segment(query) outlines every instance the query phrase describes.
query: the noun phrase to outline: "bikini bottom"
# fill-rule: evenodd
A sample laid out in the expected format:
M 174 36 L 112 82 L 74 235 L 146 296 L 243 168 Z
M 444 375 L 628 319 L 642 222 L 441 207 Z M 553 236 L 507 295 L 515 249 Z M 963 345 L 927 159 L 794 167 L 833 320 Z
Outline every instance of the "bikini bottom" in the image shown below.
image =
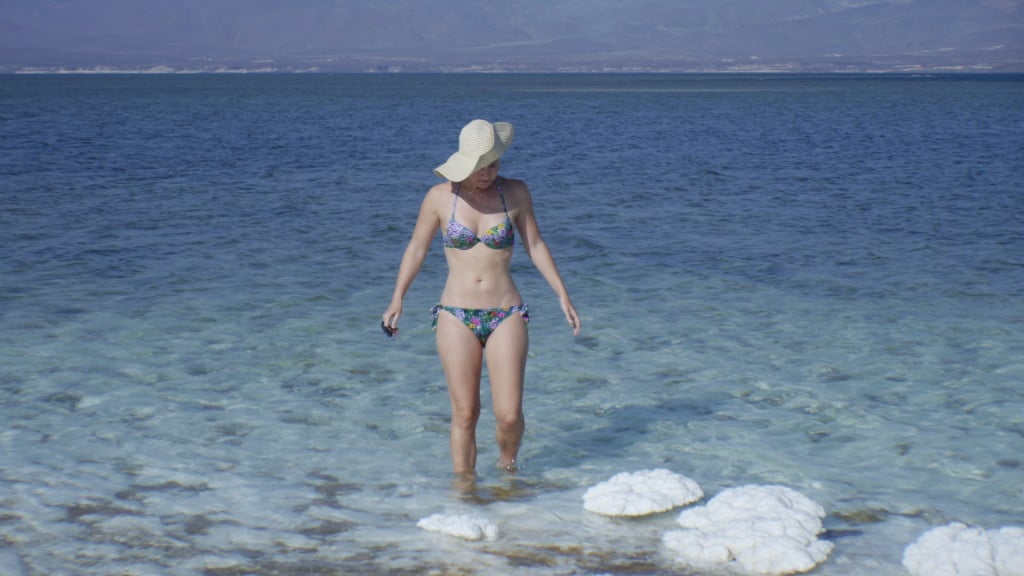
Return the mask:
M 505 319 L 517 313 L 521 315 L 525 323 L 529 321 L 528 308 L 525 304 L 506 307 L 476 309 L 472 308 L 462 308 L 437 304 L 431 309 L 432 319 L 432 328 L 436 333 L 438 311 L 443 310 L 451 314 L 463 322 L 479 340 L 484 347 L 489 337 Z

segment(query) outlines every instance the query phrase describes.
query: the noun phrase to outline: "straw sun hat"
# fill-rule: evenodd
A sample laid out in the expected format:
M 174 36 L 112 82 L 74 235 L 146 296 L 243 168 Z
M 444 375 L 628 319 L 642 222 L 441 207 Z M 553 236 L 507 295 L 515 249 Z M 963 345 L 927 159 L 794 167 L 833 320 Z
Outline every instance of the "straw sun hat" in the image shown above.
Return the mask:
M 462 182 L 475 172 L 497 160 L 511 145 L 514 134 L 514 128 L 510 123 L 504 122 L 491 123 L 485 120 L 475 119 L 462 128 L 459 138 L 459 149 L 443 164 L 433 170 L 436 175 L 454 182 Z

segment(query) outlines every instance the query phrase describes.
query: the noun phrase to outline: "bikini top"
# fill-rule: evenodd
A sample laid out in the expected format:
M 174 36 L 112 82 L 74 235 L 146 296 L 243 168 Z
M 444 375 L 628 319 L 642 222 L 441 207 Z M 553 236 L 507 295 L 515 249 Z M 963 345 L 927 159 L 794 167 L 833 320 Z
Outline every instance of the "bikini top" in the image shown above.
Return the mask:
M 453 200 L 451 216 L 448 225 L 443 231 L 444 247 L 464 250 L 469 249 L 481 242 L 488 247 L 494 249 L 501 249 L 513 247 L 515 242 L 515 232 L 508 211 L 501 187 L 499 182 L 497 187 L 505 214 L 505 220 L 489 228 L 482 236 L 478 237 L 473 230 L 458 222 L 455 218 L 455 211 L 461 186 L 457 186 Z

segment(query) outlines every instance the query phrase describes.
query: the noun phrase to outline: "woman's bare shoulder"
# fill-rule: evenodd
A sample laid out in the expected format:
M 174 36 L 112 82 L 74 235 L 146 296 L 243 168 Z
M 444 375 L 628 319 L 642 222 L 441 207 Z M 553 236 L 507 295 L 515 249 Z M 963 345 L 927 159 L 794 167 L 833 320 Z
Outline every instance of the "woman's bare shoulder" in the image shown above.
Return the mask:
M 430 187 L 427 192 L 428 196 L 432 195 L 439 196 L 446 195 L 450 195 L 452 191 L 453 183 L 446 181 L 444 182 L 438 183 Z
M 527 185 L 523 180 L 514 178 L 510 178 L 502 177 L 502 181 L 503 187 L 507 190 L 513 191 L 523 189 L 528 189 Z
M 529 188 L 526 183 L 522 180 L 511 178 L 503 178 L 502 183 L 503 193 L 505 194 L 507 201 L 513 205 L 518 206 L 531 201 Z
M 452 193 L 452 184 L 449 182 L 444 182 L 431 186 L 427 191 L 424 198 L 424 203 L 432 205 L 443 203 L 450 200 Z

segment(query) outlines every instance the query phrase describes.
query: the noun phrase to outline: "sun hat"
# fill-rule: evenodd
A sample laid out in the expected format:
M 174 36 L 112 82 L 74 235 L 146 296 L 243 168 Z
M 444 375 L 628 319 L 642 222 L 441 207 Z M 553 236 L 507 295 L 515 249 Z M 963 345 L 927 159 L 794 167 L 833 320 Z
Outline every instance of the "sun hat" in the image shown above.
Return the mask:
M 512 124 L 505 122 L 492 123 L 481 119 L 475 119 L 462 128 L 459 138 L 459 149 L 442 165 L 434 169 L 435 175 L 456 182 L 462 182 L 476 171 L 500 158 L 512 143 L 514 132 Z

